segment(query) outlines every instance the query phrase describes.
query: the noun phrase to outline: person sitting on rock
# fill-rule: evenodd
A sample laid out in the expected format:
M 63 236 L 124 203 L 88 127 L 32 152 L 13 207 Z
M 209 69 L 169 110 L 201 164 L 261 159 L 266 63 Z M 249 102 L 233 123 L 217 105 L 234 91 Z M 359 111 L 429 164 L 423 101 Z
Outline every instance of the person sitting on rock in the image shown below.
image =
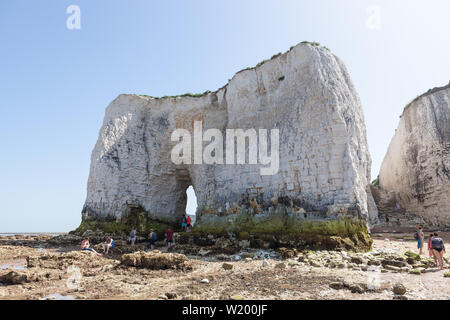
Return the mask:
M 98 253 L 92 248 L 90 248 L 89 238 L 85 238 L 82 242 L 81 245 L 81 250 L 83 251 L 87 250 L 95 253 L 98 255 L 102 255 Z
M 165 234 L 168 248 L 170 248 L 173 244 L 173 237 L 174 231 L 171 228 L 167 229 L 167 230 Z
M 153 250 L 155 246 L 155 243 L 157 239 L 157 235 L 156 234 L 153 230 L 154 229 L 151 229 L 149 235 L 150 249 Z
M 136 232 L 136 227 L 133 227 L 133 228 L 130 233 L 130 241 L 132 246 L 136 245 L 135 244 L 137 231 Z
M 109 253 L 109 249 L 113 249 L 115 245 L 114 242 L 115 241 L 111 238 L 109 236 L 104 244 L 104 247 L 103 254 L 106 255 Z
M 445 250 L 444 242 L 443 242 L 442 238 L 438 237 L 438 233 L 434 233 L 434 236 L 431 242 L 432 249 L 436 260 L 438 261 L 438 264 L 436 264 L 437 267 L 439 263 L 439 266 L 442 271 L 444 268 L 443 256 L 446 251 Z

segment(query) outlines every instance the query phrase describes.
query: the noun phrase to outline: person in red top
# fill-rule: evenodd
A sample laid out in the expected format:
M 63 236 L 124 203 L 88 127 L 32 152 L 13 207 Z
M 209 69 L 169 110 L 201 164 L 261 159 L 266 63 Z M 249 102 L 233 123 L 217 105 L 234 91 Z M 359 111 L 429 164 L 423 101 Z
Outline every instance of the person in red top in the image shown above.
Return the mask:
M 187 220 L 186 231 L 190 231 L 191 229 L 191 217 L 189 216 L 187 216 Z
M 166 232 L 165 234 L 168 247 L 169 249 L 173 244 L 173 236 L 174 232 L 170 227 Z

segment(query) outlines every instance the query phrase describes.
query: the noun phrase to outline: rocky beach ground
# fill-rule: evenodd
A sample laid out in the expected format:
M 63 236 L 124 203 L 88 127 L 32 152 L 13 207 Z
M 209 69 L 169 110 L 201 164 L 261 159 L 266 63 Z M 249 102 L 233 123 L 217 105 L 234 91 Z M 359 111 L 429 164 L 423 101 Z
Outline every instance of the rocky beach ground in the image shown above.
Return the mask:
M 356 253 L 341 251 L 298 251 L 289 249 L 267 250 L 246 248 L 232 253 L 227 251 L 225 246 L 199 247 L 187 244 L 178 244 L 168 252 L 162 241 L 156 251 L 150 252 L 144 242 L 133 247 L 120 240 L 110 256 L 105 257 L 78 250 L 77 237 L 69 235 L 56 237 L 46 236 L 0 236 L 0 299 L 202 299 L 365 299 L 450 299 L 449 254 L 445 254 L 446 262 L 444 271 L 436 268 L 427 251 L 421 257 L 417 257 L 416 243 L 410 234 L 379 233 L 373 235 L 374 240 L 373 251 L 366 253 Z M 450 233 L 441 233 L 446 243 L 450 242 Z M 98 250 L 101 245 L 92 240 Z

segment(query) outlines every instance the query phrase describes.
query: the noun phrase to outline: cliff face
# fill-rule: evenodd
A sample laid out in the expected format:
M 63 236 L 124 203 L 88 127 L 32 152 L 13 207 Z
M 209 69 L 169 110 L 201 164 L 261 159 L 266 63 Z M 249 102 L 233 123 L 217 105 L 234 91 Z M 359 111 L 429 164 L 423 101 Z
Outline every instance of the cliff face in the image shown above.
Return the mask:
M 391 142 L 387 153 L 382 164 L 379 177 L 380 187 L 395 197 L 406 210 L 423 218 L 426 222 L 436 226 L 450 226 L 450 220 L 450 84 L 444 87 L 434 89 L 417 98 L 405 108 L 396 132 Z
M 153 220 L 176 221 L 185 210 L 187 186 L 193 185 L 198 200 L 197 223 L 212 221 L 216 224 L 244 211 L 251 215 L 277 214 L 279 207 L 283 207 L 283 214 L 296 214 L 307 220 L 312 211 L 315 218 L 335 218 L 339 216 L 349 216 L 365 221 L 378 219 L 369 188 L 371 159 L 368 150 L 364 120 L 360 101 L 343 63 L 326 49 L 310 44 L 302 43 L 256 67 L 239 72 L 221 89 L 198 97 L 188 96 L 161 98 L 133 95 L 121 95 L 108 106 L 98 141 L 92 154 L 87 196 L 83 212 L 85 217 L 100 219 L 123 217 L 133 207 L 143 208 Z M 217 128 L 224 136 L 223 154 L 226 152 L 225 139 L 227 129 L 269 129 L 279 129 L 279 169 L 274 175 L 261 175 L 260 169 L 269 165 L 253 164 L 185 164 L 175 165 L 171 160 L 171 150 L 177 142 L 171 142 L 171 133 L 178 128 L 184 128 L 192 133 L 195 120 L 203 122 L 203 132 L 210 128 Z M 250 150 L 246 144 L 247 158 Z M 203 142 L 204 149 L 209 142 Z

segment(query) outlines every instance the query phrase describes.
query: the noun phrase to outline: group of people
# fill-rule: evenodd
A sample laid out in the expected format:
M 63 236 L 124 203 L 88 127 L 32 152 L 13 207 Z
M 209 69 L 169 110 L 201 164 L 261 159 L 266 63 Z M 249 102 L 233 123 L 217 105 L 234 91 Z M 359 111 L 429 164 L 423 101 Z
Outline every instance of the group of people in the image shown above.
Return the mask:
M 389 225 L 390 219 L 390 218 L 386 213 L 385 217 L 386 225 L 389 226 L 390 224 Z M 401 226 L 401 222 L 399 218 L 396 219 L 396 224 L 397 226 Z
M 165 234 L 165 238 L 167 245 L 169 248 L 173 245 L 174 241 L 173 239 L 174 231 L 170 228 L 166 230 Z M 149 234 L 148 235 L 149 245 L 151 250 L 153 250 L 155 246 L 157 240 L 157 236 L 156 231 L 155 233 L 153 229 L 151 229 Z M 136 241 L 137 232 L 136 227 L 133 227 L 130 233 L 130 235 L 129 240 L 132 246 L 134 246 Z
M 181 221 L 181 226 L 183 231 L 187 232 L 191 231 L 192 227 L 192 221 L 191 217 L 184 214 Z
M 84 238 L 81 244 L 81 250 L 84 251 L 86 250 L 89 251 L 93 252 L 98 255 L 103 256 L 101 255 L 106 255 L 108 254 L 110 249 L 114 248 L 115 244 L 113 239 L 109 237 L 108 237 L 106 241 L 103 245 L 103 253 L 99 253 L 91 247 L 90 246 L 89 238 L 87 237 L 85 238 Z
M 106 241 L 103 245 L 103 252 L 99 253 L 93 249 L 90 245 L 89 238 L 85 237 L 81 244 L 81 250 L 87 250 L 93 252 L 98 255 L 108 255 L 110 249 L 114 248 L 115 244 L 112 238 L 108 237 Z M 192 221 L 190 216 L 184 214 L 181 221 L 181 227 L 183 231 L 188 232 L 192 230 Z M 171 247 L 174 245 L 174 231 L 170 228 L 165 231 L 165 240 L 169 249 Z M 152 228 L 148 234 L 149 246 L 152 251 L 155 247 L 157 239 L 157 235 Z M 137 237 L 137 228 L 133 227 L 129 235 L 129 241 L 132 247 L 135 245 Z
M 439 237 L 438 232 L 433 232 L 435 233 L 431 233 L 428 239 L 428 247 L 429 256 L 434 258 L 435 263 L 441 270 L 444 268 L 444 264 L 443 257 L 446 252 L 443 239 Z M 423 248 L 425 236 L 423 230 L 422 226 L 416 226 L 417 232 L 416 230 L 415 237 L 417 240 L 417 247 L 419 250 L 419 255 L 423 255 Z

